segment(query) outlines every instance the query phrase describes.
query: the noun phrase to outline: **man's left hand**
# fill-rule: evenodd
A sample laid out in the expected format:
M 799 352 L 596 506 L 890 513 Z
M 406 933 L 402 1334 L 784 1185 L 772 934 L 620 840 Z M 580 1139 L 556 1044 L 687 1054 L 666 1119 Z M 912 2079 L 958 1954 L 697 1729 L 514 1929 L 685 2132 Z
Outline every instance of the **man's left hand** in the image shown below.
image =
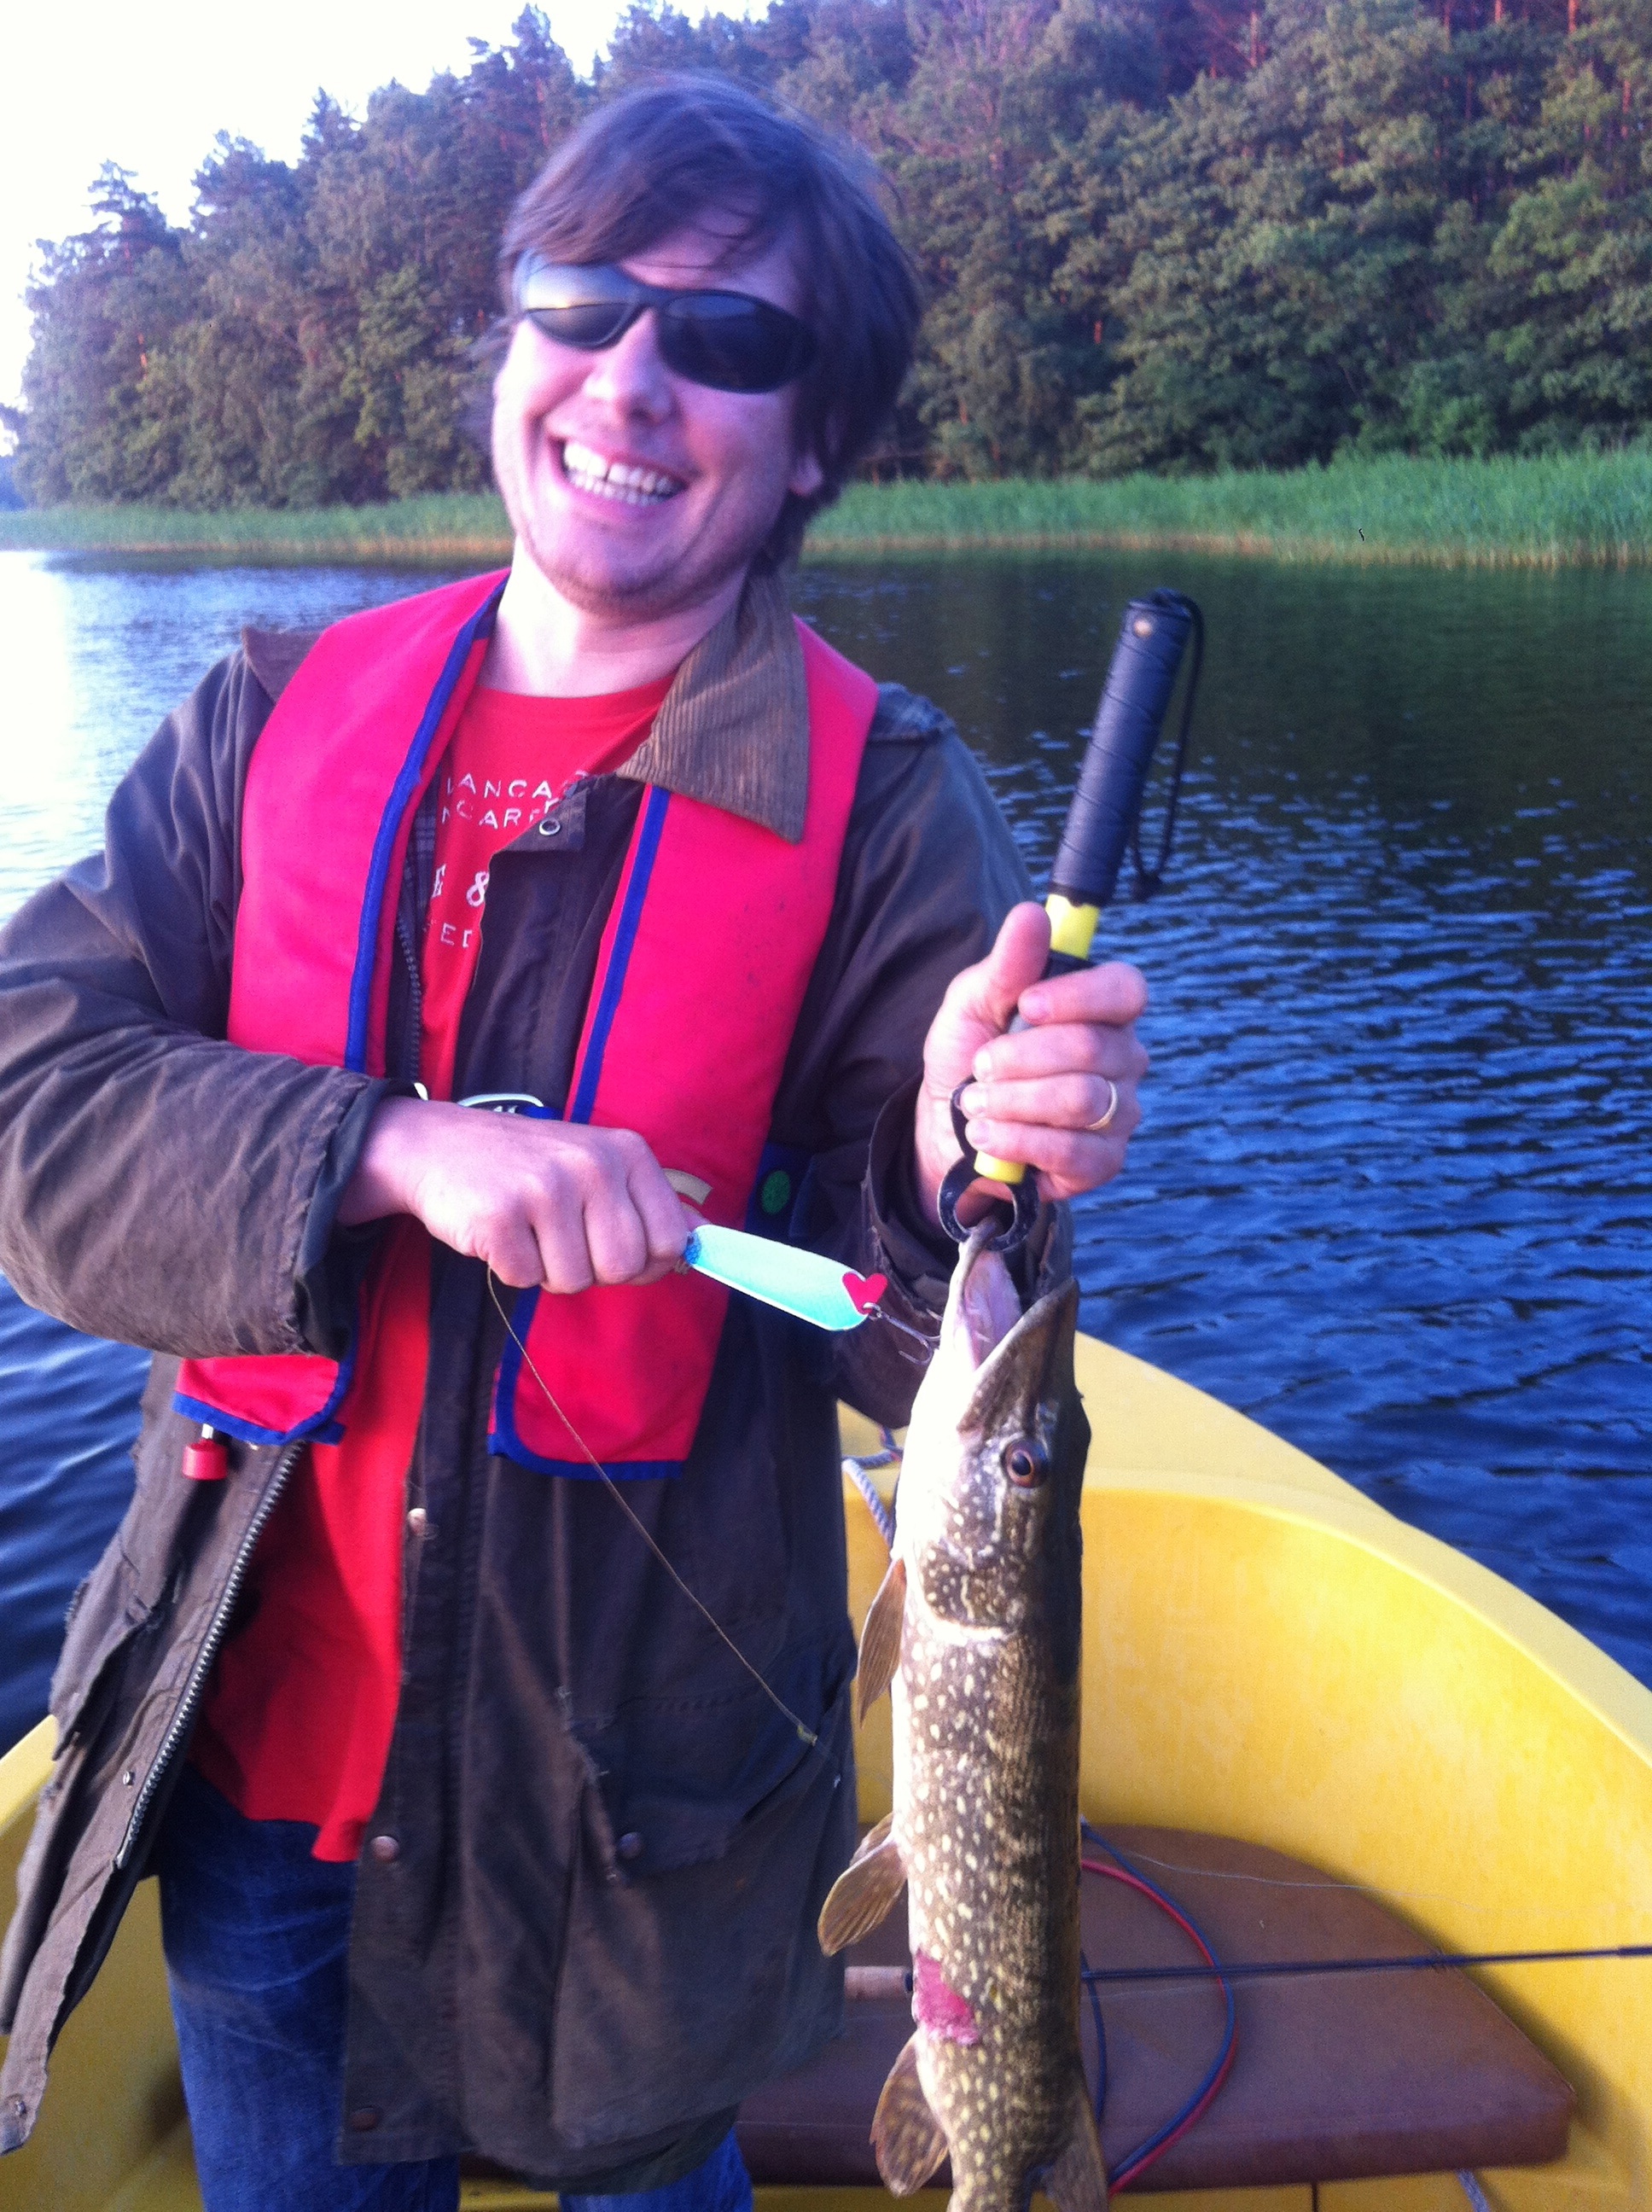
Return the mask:
M 987 957 L 955 976 L 926 1038 L 914 1136 L 920 1195 L 929 1220 L 938 1222 L 939 1183 L 959 1154 L 949 1108 L 953 1090 L 968 1081 L 962 1100 L 971 1148 L 1037 1170 L 1037 1186 L 1047 1199 L 1066 1199 L 1100 1186 L 1121 1171 L 1129 1137 L 1141 1120 L 1137 1089 L 1150 1064 L 1133 1026 L 1148 1002 L 1145 981 L 1135 968 L 1117 962 L 1041 981 L 1049 945 L 1049 924 L 1042 908 L 1028 902 L 1011 910 Z M 1090 1126 L 1106 1115 L 1114 1091 L 1117 1101 L 1105 1132 Z M 1011 1035 L 1007 1024 L 1018 1011 L 1027 1027 Z

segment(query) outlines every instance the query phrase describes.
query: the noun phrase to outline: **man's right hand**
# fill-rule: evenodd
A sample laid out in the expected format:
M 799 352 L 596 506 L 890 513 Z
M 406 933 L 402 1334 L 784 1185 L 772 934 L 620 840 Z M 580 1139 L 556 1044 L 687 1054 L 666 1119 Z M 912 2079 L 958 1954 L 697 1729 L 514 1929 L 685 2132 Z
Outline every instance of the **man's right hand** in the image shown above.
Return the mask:
M 645 1141 L 634 1133 L 504 1115 L 442 1103 L 388 1099 L 375 1111 L 360 1161 L 338 1210 L 339 1223 L 350 1225 L 403 1212 L 419 1218 L 434 1238 L 462 1254 L 480 1259 L 507 1285 L 572 1293 L 598 1284 L 647 1284 L 671 1271 L 695 1224 Z

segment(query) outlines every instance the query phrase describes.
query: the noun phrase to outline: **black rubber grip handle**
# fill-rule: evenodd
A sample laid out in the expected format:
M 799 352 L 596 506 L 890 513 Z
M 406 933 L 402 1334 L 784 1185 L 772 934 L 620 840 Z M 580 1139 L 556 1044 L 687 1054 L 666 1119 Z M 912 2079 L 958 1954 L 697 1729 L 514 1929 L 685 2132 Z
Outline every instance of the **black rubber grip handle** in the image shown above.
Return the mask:
M 1109 901 L 1136 817 L 1153 750 L 1168 709 L 1194 616 L 1193 605 L 1179 593 L 1165 591 L 1128 604 L 1052 873 L 1051 887 L 1075 905 L 1105 906 Z

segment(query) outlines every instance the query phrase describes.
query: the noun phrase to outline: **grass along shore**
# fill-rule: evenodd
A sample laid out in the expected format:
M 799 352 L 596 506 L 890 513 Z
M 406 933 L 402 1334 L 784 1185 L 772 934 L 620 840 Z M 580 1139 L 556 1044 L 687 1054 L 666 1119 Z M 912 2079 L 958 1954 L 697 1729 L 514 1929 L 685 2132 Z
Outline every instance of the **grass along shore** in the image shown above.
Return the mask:
M 1162 549 L 1309 562 L 1546 568 L 1652 563 L 1652 449 L 1618 453 L 1473 460 L 1386 457 L 1285 472 L 1235 472 L 1204 477 L 856 484 L 813 527 L 805 558 L 994 549 Z M 493 495 L 431 495 L 384 505 L 305 510 L 232 509 L 207 514 L 143 506 L 78 507 L 0 512 L 0 548 L 191 556 L 234 562 L 489 563 L 508 557 L 509 536 L 501 507 Z

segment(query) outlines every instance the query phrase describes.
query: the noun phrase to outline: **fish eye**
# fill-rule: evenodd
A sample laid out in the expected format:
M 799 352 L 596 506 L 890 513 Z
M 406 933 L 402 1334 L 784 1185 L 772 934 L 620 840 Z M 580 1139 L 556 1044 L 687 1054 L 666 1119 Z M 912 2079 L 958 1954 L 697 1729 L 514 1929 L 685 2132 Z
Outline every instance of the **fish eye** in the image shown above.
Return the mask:
M 1048 1461 L 1043 1450 L 1032 1440 L 1020 1439 L 1006 1448 L 1004 1456 L 1005 1471 L 1012 1485 L 1025 1489 L 1036 1487 L 1043 1481 L 1048 1473 Z

